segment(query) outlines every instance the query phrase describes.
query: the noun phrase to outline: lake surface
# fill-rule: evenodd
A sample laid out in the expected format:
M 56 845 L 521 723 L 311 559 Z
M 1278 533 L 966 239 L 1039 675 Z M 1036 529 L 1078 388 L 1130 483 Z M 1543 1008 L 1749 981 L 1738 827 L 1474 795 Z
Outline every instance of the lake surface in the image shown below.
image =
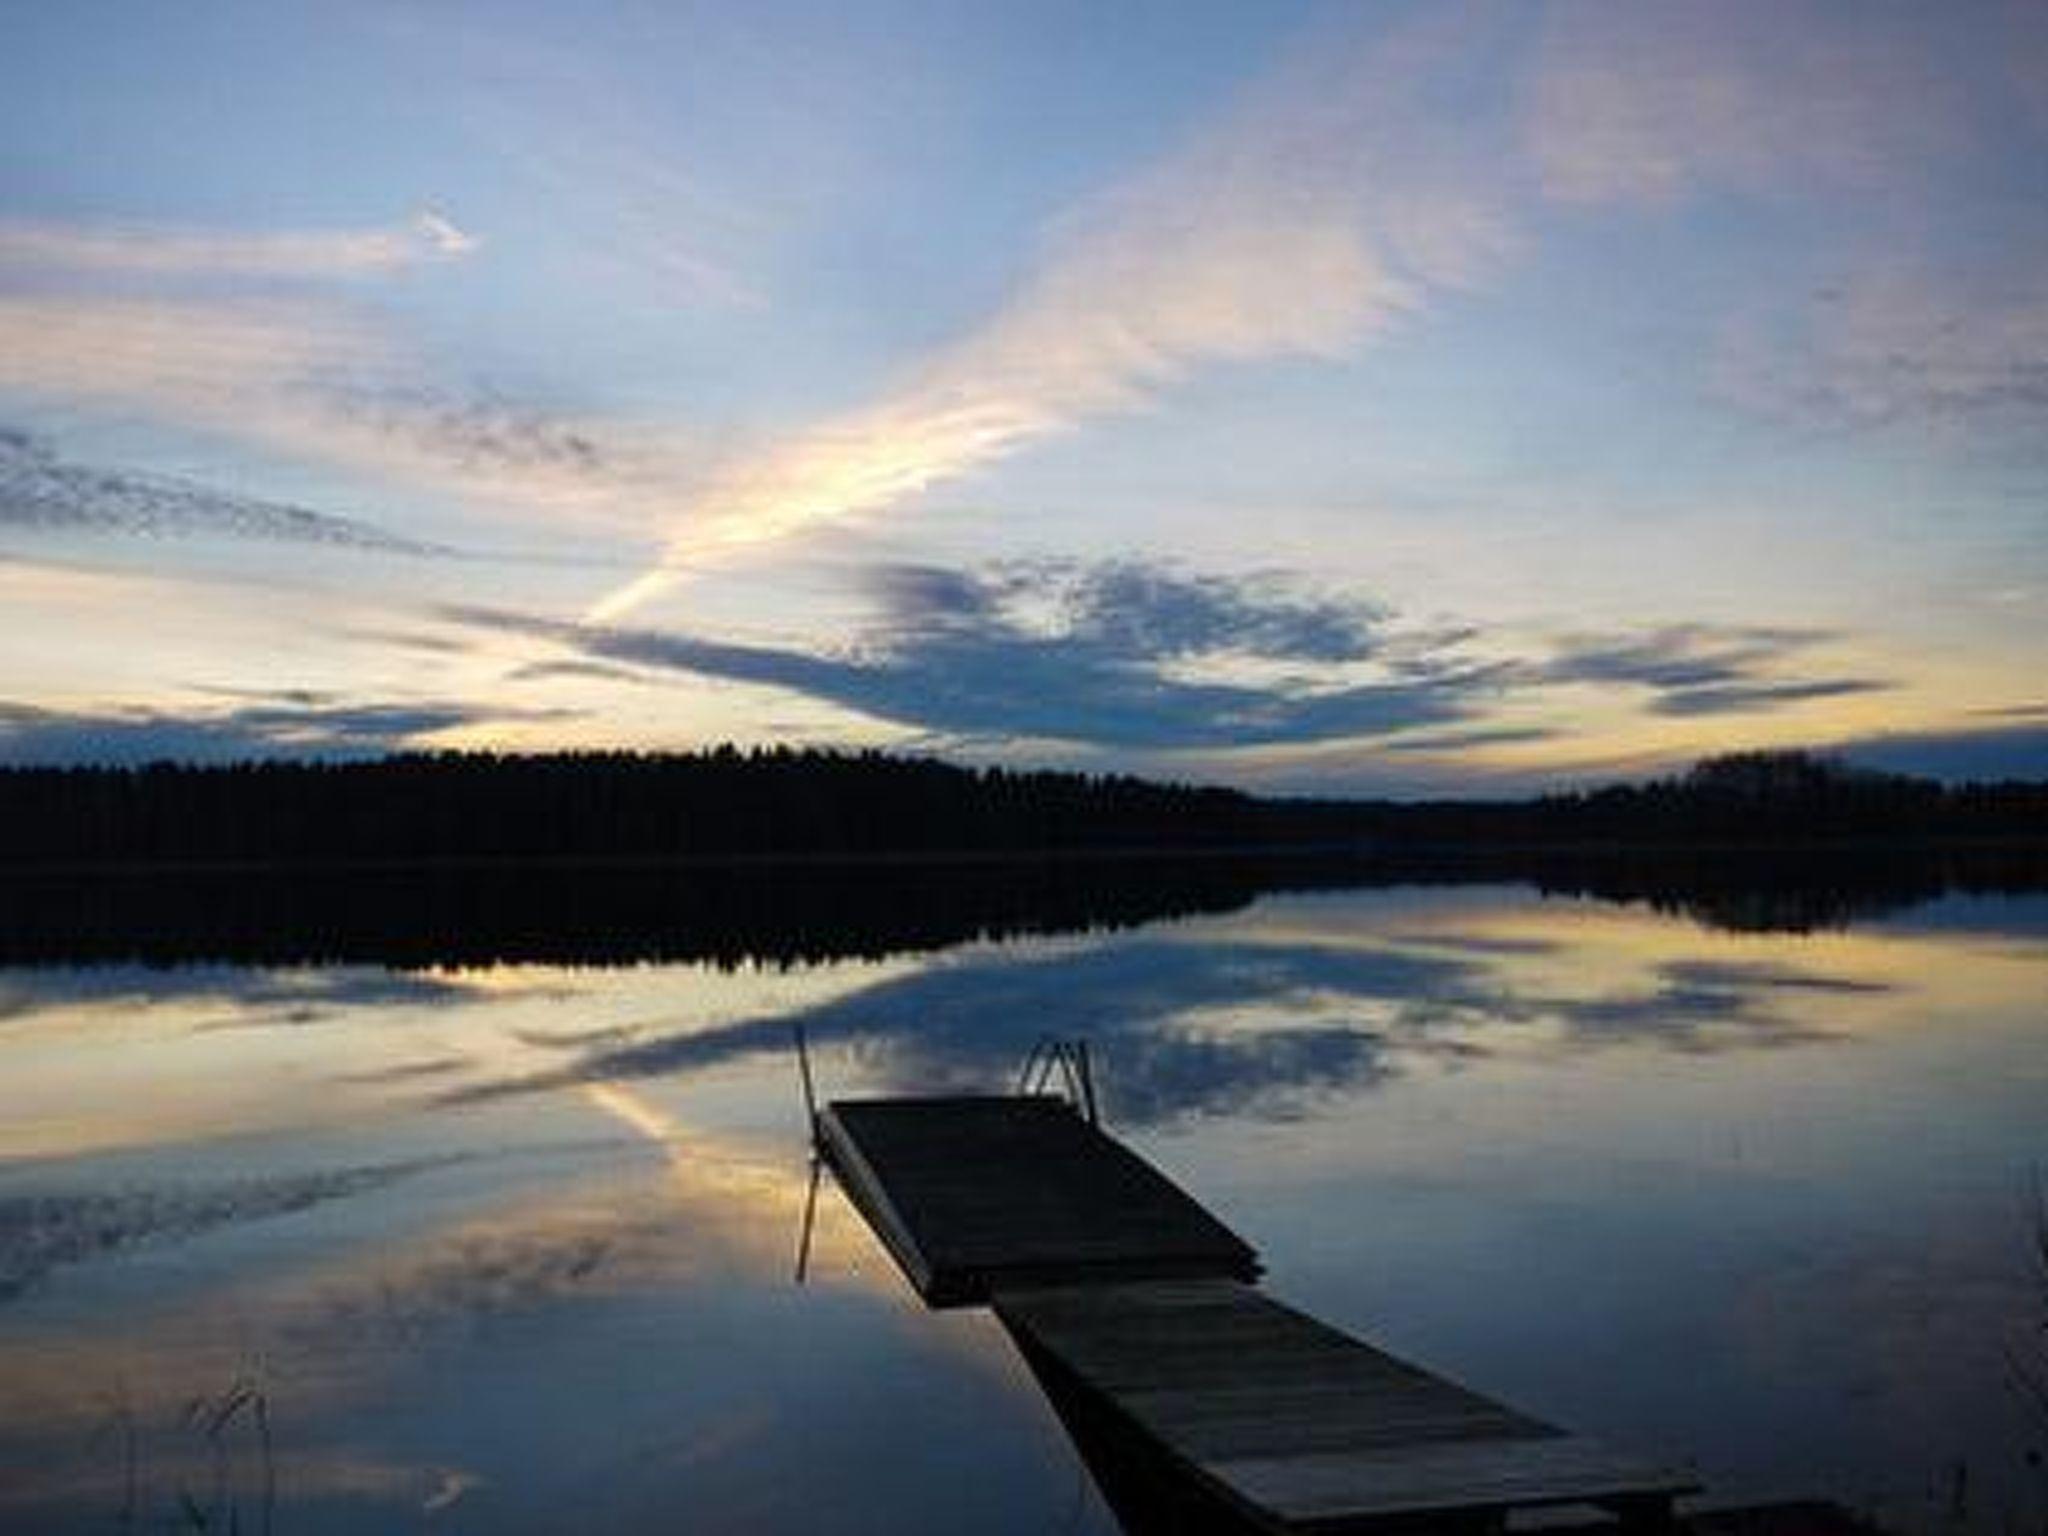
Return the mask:
M 926 1313 L 829 1183 L 819 1200 L 804 1284 L 794 1279 L 808 1175 L 790 1026 L 802 1022 L 826 1093 L 1005 1088 L 1045 1032 L 1092 1039 L 1109 1122 L 1261 1249 L 1275 1293 L 1374 1341 L 1569 1427 L 1695 1461 L 1716 1502 L 1827 1496 L 1910 1531 L 2038 1529 L 2048 1507 L 2048 1404 L 2027 1399 L 2026 1372 L 2048 1378 L 2048 1286 L 2035 1245 L 2038 1178 L 2048 1159 L 2048 898 L 1951 896 L 1818 933 L 1724 931 L 1684 916 L 1504 885 L 1279 893 L 1212 915 L 806 964 L 33 966 L 0 975 L 0 1524 L 48 1532 L 153 1528 L 325 1531 L 1112 1531 L 1118 1528 L 1041 1393 L 985 1313 Z

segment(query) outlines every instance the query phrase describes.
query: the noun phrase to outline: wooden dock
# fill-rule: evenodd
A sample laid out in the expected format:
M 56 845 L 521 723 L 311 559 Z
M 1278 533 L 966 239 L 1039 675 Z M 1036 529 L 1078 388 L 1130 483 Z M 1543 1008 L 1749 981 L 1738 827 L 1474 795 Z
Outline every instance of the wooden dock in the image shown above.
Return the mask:
M 1053 1096 L 838 1100 L 817 1114 L 818 1143 L 847 1191 L 922 1297 L 935 1307 L 987 1301 L 1041 1380 L 1095 1403 L 1098 1417 L 1137 1438 L 1250 1530 L 1321 1533 L 1425 1528 L 1497 1529 L 1514 1510 L 1584 1503 L 1646 1525 L 1668 1520 L 1673 1498 L 1698 1488 L 1689 1472 L 1626 1455 L 1541 1421 L 1363 1343 L 1258 1292 L 1256 1252 L 1156 1169 Z
M 998 1286 L 1183 1277 L 1256 1278 L 1259 1266 L 1253 1249 L 1147 1162 L 1092 1125 L 1056 1096 L 1002 1096 L 836 1101 L 819 1114 L 819 1141 L 847 1191 L 922 1297 L 933 1306 L 985 1304 Z
M 1514 1510 L 1586 1503 L 1653 1522 L 1668 1513 L 1671 1498 L 1696 1486 L 1689 1473 L 1620 1453 L 1531 1417 L 1343 1334 L 1236 1281 L 1204 1280 L 1002 1291 L 993 1309 L 1037 1369 L 1058 1371 L 1105 1403 L 1257 1529 L 1340 1533 L 1450 1517 L 1482 1528 Z

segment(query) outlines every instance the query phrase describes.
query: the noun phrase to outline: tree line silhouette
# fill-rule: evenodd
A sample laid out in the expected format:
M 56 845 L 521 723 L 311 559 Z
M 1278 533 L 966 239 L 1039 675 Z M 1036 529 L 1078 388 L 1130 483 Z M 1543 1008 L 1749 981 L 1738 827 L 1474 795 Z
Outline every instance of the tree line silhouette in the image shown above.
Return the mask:
M 322 865 L 399 861 L 668 861 L 1308 848 L 1388 853 L 1430 849 L 1934 839 L 2038 839 L 2048 834 L 2048 781 L 1953 785 L 1858 769 L 1804 753 L 1747 753 L 1709 760 L 1678 777 L 1519 800 L 1382 801 L 1258 798 L 1236 790 L 1065 772 L 972 768 L 871 752 L 723 748 L 703 753 L 414 754 L 369 761 L 0 769 L 0 864 L 247 862 Z
M 1698 845 L 1719 844 L 1783 845 L 1824 841 L 1898 841 L 1955 838 L 2032 840 L 2048 837 L 2048 779 L 1954 784 L 1858 767 L 1805 751 L 1751 751 L 1705 759 L 1682 775 L 1514 801 L 1445 802 L 1377 808 L 1391 836 L 1436 841 L 1476 840 L 1550 844 Z
M 1947 894 L 2048 890 L 2048 785 L 1940 786 L 1778 753 L 1716 760 L 1674 779 L 1522 801 L 1411 803 L 1262 800 L 1241 793 L 1066 774 L 974 770 L 870 754 L 723 751 L 693 756 L 407 757 L 367 763 L 0 771 L 0 964 L 119 961 L 456 965 L 511 960 L 606 964 L 653 960 L 793 964 L 939 948 L 979 939 L 1106 928 L 1242 907 L 1268 892 L 1487 881 L 1653 906 L 1723 928 L 1828 929 Z
M 16 861 L 238 861 L 338 863 L 387 860 L 665 860 L 775 856 L 851 856 L 1216 845 L 1253 839 L 1252 800 L 1232 791 L 1146 783 L 1133 778 L 954 767 L 934 760 L 778 748 L 742 753 L 729 747 L 696 754 L 403 755 L 367 762 L 262 762 L 212 768 L 157 763 L 139 768 L 16 769 L 0 772 L 0 857 Z

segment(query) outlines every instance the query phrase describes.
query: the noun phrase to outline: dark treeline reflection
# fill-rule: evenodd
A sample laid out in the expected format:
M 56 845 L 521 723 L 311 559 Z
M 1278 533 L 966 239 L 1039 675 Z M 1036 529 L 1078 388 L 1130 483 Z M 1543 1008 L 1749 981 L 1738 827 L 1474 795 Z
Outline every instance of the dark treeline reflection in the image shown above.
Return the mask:
M 1904 911 L 1948 895 L 2009 896 L 2048 891 L 2048 847 L 2022 844 L 1930 844 L 1773 850 L 1712 848 L 1563 850 L 1504 856 L 1492 862 L 1547 893 L 1640 904 L 1727 931 L 1804 933 L 1838 929 Z
M 1129 927 L 1163 919 L 1234 911 L 1271 892 L 1515 882 L 1555 894 L 1644 903 L 1724 929 L 1807 932 L 1879 917 L 1949 894 L 2048 892 L 2048 855 L 2037 849 L 1933 845 L 1822 853 L 1482 850 L 1398 857 L 1319 854 L 770 862 L 668 866 L 397 866 L 344 870 L 221 868 L 17 872 L 0 883 L 0 964 L 95 963 L 373 964 L 404 968 L 522 962 L 603 965 L 661 961 L 782 965 L 869 958 L 987 939 Z
M 1291 869 L 1254 859 L 1216 859 L 803 863 L 719 866 L 475 868 L 432 866 L 306 872 L 263 869 L 203 869 L 27 874 L 0 883 L 0 964 L 120 962 L 460 966 L 515 962 L 602 965 L 659 962 L 801 964 L 936 949 L 981 939 L 1120 928 L 1165 918 L 1237 910 L 1267 890 L 1350 883 L 1346 875 L 1305 862 Z

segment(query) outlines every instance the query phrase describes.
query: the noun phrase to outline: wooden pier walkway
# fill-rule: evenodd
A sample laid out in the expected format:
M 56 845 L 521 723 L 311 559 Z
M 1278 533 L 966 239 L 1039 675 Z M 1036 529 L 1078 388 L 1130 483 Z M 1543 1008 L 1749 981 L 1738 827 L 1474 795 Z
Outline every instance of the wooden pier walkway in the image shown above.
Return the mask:
M 1513 1510 L 1585 1503 L 1652 1526 L 1668 1519 L 1673 1497 L 1698 1489 L 1690 1472 L 1610 1450 L 1409 1364 L 1277 1302 L 1251 1286 L 1260 1268 L 1253 1249 L 1149 1164 L 1051 1095 L 835 1101 L 817 1115 L 820 1150 L 920 1295 L 935 1307 L 987 1301 L 1039 1375 L 1084 1394 L 1257 1531 L 1331 1532 L 1500 1527 Z
M 1566 1432 L 1391 1356 L 1234 1281 L 1210 1279 L 1002 1292 L 993 1301 L 996 1313 L 1036 1366 L 1064 1371 L 1074 1385 L 1093 1392 L 1255 1525 L 1286 1531 L 1347 1531 L 1453 1516 L 1479 1526 L 1514 1509 L 1586 1503 L 1653 1522 L 1667 1513 L 1672 1495 L 1692 1489 L 1692 1477 Z

